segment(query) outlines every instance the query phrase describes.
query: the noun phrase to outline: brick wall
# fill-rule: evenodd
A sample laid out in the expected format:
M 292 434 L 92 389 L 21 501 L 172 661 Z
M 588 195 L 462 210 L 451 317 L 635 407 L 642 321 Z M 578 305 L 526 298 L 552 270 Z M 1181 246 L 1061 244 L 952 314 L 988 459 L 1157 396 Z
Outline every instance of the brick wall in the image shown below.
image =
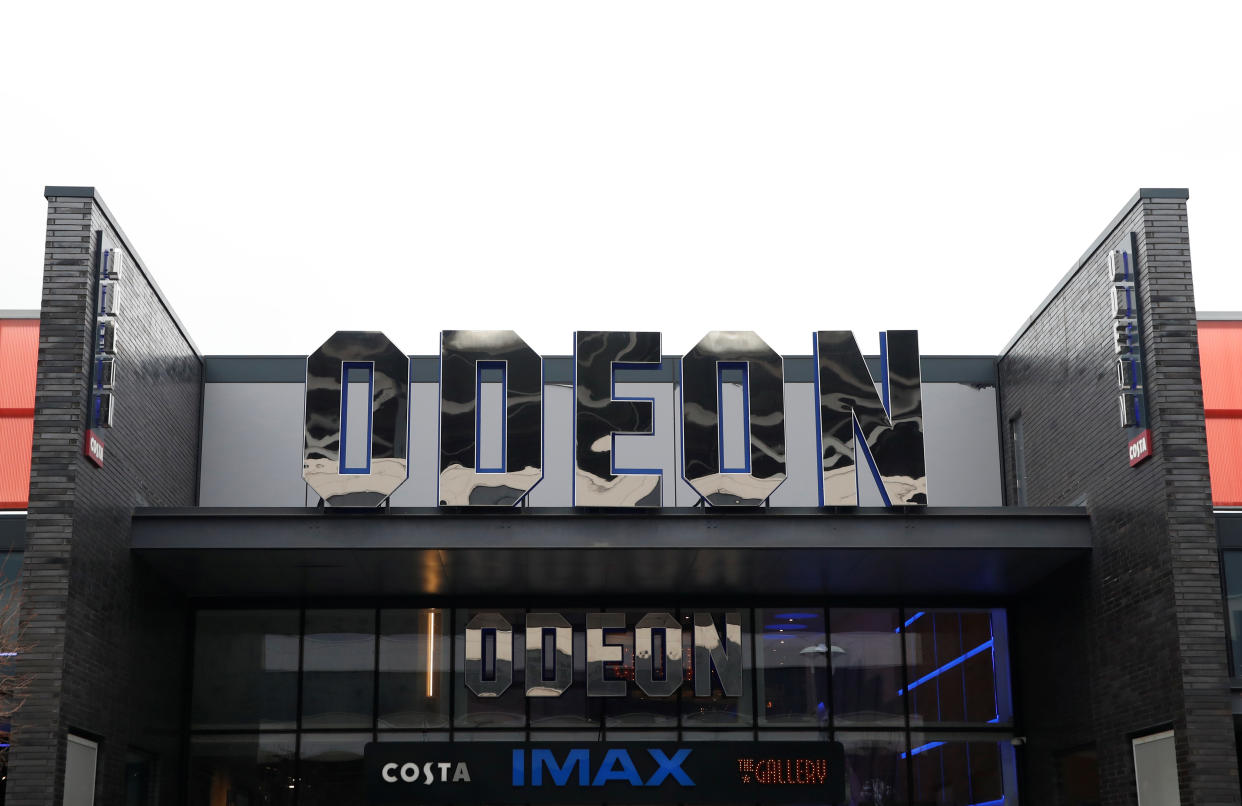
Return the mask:
M 183 506 L 195 503 L 202 362 L 126 243 L 127 262 L 119 297 L 114 428 L 100 431 L 106 443 L 104 467 L 96 469 L 82 453 L 89 398 L 91 345 L 94 329 L 94 259 L 101 231 L 116 245 L 123 239 L 103 204 L 87 189 L 50 191 L 41 317 L 34 442 L 23 576 L 23 618 L 33 650 L 18 658 L 19 671 L 36 675 L 29 698 L 15 717 L 7 796 L 8 804 L 61 804 L 67 731 L 100 740 L 96 803 L 121 801 L 127 750 L 136 749 L 158 756 L 160 803 L 176 802 L 185 662 L 185 603 L 130 558 L 129 519 L 134 506 Z
M 1093 522 L 1094 547 L 1088 566 L 1049 582 L 1015 609 L 1021 628 L 1016 651 L 1023 666 L 1021 713 L 1029 738 L 1024 778 L 1034 802 L 1051 802 L 1055 754 L 1093 742 L 1099 755 L 1103 804 L 1136 803 L 1131 737 L 1170 725 L 1175 729 L 1183 805 L 1240 803 L 1228 689 L 1216 540 L 1211 507 L 1184 192 L 1141 191 L 999 362 L 1003 421 L 1020 416 L 1023 422 L 1028 505 L 1070 505 L 1084 497 Z M 1109 281 L 1103 268 L 1109 249 L 1128 248 L 1131 231 L 1138 234 L 1146 383 L 1155 456 L 1133 469 L 1128 464 L 1126 432 L 1119 426 Z M 1058 679 L 1037 657 L 1051 647 L 1081 647 L 1086 654 L 1057 651 L 1062 658 L 1082 657 L 1084 664 L 1062 663 Z M 1012 492 L 1014 476 L 1012 445 L 1005 445 L 1007 482 Z M 1070 611 L 1081 612 L 1082 619 L 1061 618 Z

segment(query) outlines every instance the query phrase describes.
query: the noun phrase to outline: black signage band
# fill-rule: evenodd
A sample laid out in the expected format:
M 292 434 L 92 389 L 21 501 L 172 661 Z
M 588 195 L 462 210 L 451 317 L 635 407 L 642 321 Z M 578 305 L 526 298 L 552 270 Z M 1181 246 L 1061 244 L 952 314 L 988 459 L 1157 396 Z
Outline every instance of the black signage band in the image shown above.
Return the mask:
M 369 802 L 374 805 L 415 803 L 574 804 L 593 801 L 619 804 L 836 803 L 844 797 L 844 748 L 839 742 L 612 742 L 430 743 L 369 743 L 365 749 L 364 771 Z

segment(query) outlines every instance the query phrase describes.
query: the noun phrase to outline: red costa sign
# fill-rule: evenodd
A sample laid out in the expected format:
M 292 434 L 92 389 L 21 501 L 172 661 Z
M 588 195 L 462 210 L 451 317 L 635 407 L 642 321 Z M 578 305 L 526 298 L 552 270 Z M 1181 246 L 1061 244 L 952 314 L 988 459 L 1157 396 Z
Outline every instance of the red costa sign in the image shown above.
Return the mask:
M 1149 429 L 1144 429 L 1140 434 L 1129 442 L 1128 449 L 1129 458 L 1131 467 L 1135 466 L 1152 455 L 1151 437 L 1151 433 Z
M 102 467 L 104 458 L 104 442 L 91 430 L 87 430 L 85 437 L 83 453 L 90 461 L 98 467 Z

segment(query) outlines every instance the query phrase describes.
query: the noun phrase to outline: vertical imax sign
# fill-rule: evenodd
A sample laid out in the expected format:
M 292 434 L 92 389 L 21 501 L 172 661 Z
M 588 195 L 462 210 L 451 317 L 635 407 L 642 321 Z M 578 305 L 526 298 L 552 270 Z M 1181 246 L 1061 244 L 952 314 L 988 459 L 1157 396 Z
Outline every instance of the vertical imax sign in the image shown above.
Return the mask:
M 655 400 L 621 389 L 620 372 L 631 382 L 664 369 L 660 332 L 580 331 L 575 334 L 572 422 L 553 424 L 573 431 L 572 499 L 575 506 L 599 508 L 660 507 L 665 479 L 659 468 L 629 466 L 618 458 L 618 443 L 638 436 L 666 440 L 666 450 L 678 453 L 679 474 L 708 507 L 761 507 L 787 478 L 785 361 L 753 331 L 711 331 L 676 362 L 676 434 L 656 427 Z M 520 504 L 544 476 L 546 418 L 544 360 L 513 331 L 454 330 L 441 332 L 438 446 L 438 501 L 444 507 L 511 507 Z M 879 378 L 873 377 L 851 332 L 821 330 L 814 335 L 814 416 L 820 502 L 824 506 L 858 506 L 857 472 L 869 471 L 886 506 L 927 504 L 919 346 L 916 331 L 882 332 Z M 411 359 L 380 332 L 339 331 L 307 358 L 303 478 L 328 506 L 379 506 L 409 478 Z

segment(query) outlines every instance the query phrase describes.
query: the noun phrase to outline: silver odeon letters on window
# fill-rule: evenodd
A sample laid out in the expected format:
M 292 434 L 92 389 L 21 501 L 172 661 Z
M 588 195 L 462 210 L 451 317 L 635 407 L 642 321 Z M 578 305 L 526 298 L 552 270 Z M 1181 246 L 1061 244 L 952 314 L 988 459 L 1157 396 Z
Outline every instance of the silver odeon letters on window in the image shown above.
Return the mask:
M 628 654 L 632 660 L 633 682 L 649 696 L 664 697 L 676 694 L 684 681 L 683 624 L 668 612 L 645 613 L 633 626 L 632 636 L 618 635 L 627 629 L 625 614 L 616 612 L 586 613 L 586 695 L 593 697 L 627 697 L 627 681 L 613 676 Z M 525 625 L 524 677 L 526 697 L 558 697 L 574 683 L 572 624 L 560 613 L 528 613 Z M 712 669 L 725 697 L 741 696 L 743 675 L 742 622 L 738 612 L 725 612 L 723 634 L 709 611 L 693 613 L 693 657 L 691 663 L 695 696 L 706 697 L 713 695 Z M 466 625 L 463 675 L 466 686 L 478 697 L 496 698 L 508 691 L 514 680 L 514 626 L 499 613 L 478 613 Z
M 452 330 L 441 333 L 437 499 L 443 507 L 509 507 L 520 505 L 544 476 L 544 360 L 513 331 Z M 707 507 L 761 507 L 787 478 L 784 359 L 752 331 L 711 331 L 677 361 L 673 378 L 677 401 L 681 476 Z M 851 332 L 821 330 L 815 334 L 815 412 L 820 460 L 820 505 L 857 506 L 856 468 L 870 468 L 886 505 L 927 505 L 918 337 L 914 330 L 881 333 L 881 373 L 875 380 Z M 410 358 L 380 332 L 338 331 L 307 359 L 303 477 L 328 506 L 380 506 L 409 476 Z M 617 461 L 617 437 L 656 434 L 655 401 L 618 392 L 618 372 L 632 380 L 665 368 L 659 332 L 578 331 L 574 339 L 573 502 L 576 507 L 624 508 L 660 507 L 665 480 L 659 469 L 623 467 Z M 725 408 L 741 413 L 740 429 L 725 420 Z

